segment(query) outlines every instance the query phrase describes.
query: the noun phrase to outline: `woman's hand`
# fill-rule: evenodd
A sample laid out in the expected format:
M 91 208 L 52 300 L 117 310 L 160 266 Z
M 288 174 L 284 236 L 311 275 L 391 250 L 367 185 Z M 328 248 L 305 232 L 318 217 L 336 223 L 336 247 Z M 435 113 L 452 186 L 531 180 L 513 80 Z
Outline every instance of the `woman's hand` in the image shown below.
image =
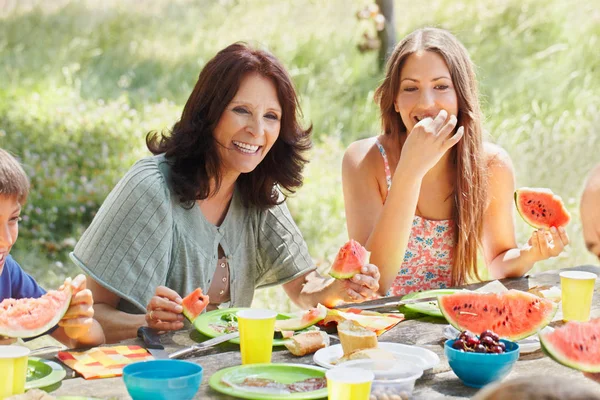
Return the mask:
M 71 285 L 72 289 L 72 295 L 70 304 L 67 311 L 59 323 L 68 337 L 72 339 L 79 340 L 87 335 L 94 323 L 93 317 L 94 313 L 92 292 L 86 288 L 86 275 L 80 274 L 71 282 L 69 278 L 61 288 L 65 285 Z
M 362 267 L 361 273 L 355 275 L 351 278 L 347 279 L 337 280 L 338 284 L 342 286 L 342 292 L 339 294 L 343 294 L 342 300 L 346 302 L 357 302 L 371 299 L 378 298 L 379 283 L 380 275 L 379 270 L 374 264 L 367 264 Z
M 9 345 L 14 344 L 17 340 L 16 338 L 12 338 L 3 336 L 0 336 L 0 345 Z
M 592 373 L 584 372 L 583 375 L 588 378 L 597 382 L 600 383 L 600 373 Z
M 557 228 L 553 227 L 548 230 L 541 229 L 533 232 L 528 242 L 528 245 L 525 249 L 534 262 L 543 260 L 557 256 L 563 251 L 565 246 L 569 243 L 568 235 L 563 227 Z
M 461 139 L 464 133 L 464 128 L 460 126 L 454 135 L 451 135 L 457 123 L 457 119 L 455 115 L 448 116 L 447 111 L 441 110 L 435 119 L 429 118 L 425 118 L 417 123 L 407 137 L 402 147 L 400 159 L 397 169 L 400 165 L 408 171 L 413 171 L 423 177 L 442 157 L 445 153 Z
M 147 307 L 146 320 L 148 326 L 158 331 L 169 331 L 182 329 L 184 325 L 183 322 L 184 317 L 182 313 L 183 309 L 181 305 L 182 299 L 176 292 L 164 286 L 157 286 L 155 294 L 151 299 Z

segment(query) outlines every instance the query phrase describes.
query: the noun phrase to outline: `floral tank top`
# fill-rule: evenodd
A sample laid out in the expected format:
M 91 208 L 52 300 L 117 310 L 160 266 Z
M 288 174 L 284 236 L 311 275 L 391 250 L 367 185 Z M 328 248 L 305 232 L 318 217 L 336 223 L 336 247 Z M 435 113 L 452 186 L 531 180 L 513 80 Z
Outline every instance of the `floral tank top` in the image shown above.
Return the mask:
M 455 224 L 453 220 L 431 220 L 415 215 L 407 247 L 402 265 L 392 285 L 386 294 L 390 296 L 400 296 L 413 292 L 444 288 L 451 286 L 451 272 L 455 241 Z M 381 143 L 377 140 L 376 144 L 383 158 L 388 192 L 391 187 L 392 178 L 386 153 Z

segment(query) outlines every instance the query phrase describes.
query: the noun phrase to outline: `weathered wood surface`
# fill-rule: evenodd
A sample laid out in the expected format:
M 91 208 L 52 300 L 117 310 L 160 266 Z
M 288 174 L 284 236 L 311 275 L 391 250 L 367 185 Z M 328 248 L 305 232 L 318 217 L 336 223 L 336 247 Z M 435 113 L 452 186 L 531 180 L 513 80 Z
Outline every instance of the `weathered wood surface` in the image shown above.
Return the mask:
M 430 317 L 423 317 L 416 319 L 403 321 L 391 330 L 379 337 L 380 341 L 417 345 L 434 351 L 440 358 L 440 364 L 417 381 L 413 395 L 413 399 L 466 399 L 471 397 L 478 391 L 462 384 L 449 367 L 447 360 L 443 353 L 444 338 L 442 332 L 446 322 Z M 194 355 L 189 359 L 202 365 L 204 369 L 203 384 L 194 399 L 223 400 L 232 398 L 218 393 L 208 386 L 209 377 L 220 369 L 241 364 L 239 349 L 237 345 L 227 343 Z M 562 366 L 545 356 L 539 350 L 520 358 L 507 379 L 524 376 L 555 375 L 569 378 L 573 385 L 599 385 L 583 377 L 581 373 Z M 121 378 L 114 378 L 86 381 L 81 378 L 65 379 L 53 395 L 82 395 L 114 399 L 130 399 Z M 537 285 L 559 285 L 558 271 L 550 271 L 525 278 L 501 280 L 503 284 L 509 288 L 524 290 Z M 184 346 L 206 339 L 203 335 L 190 330 L 164 335 L 162 339 L 167 351 L 171 352 Z M 309 364 L 313 364 L 312 355 L 298 358 L 293 356 L 284 348 L 275 348 L 272 361 L 276 363 L 287 362 Z M 592 318 L 600 316 L 600 280 L 597 279 L 592 310 Z M 571 269 L 590 271 L 599 274 L 600 267 L 584 266 Z M 557 326 L 561 324 L 562 315 L 559 309 L 552 326 Z M 144 344 L 137 340 L 131 340 L 126 343 Z M 468 285 L 468 288 L 476 288 L 484 284 Z M 383 301 L 390 301 L 389 297 Z

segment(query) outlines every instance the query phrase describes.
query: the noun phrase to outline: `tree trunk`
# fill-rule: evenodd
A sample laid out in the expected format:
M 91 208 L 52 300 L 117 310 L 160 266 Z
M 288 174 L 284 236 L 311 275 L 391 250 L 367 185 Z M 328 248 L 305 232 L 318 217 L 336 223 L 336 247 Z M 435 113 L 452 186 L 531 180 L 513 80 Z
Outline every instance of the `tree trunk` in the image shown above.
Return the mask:
M 383 69 L 387 60 L 392 53 L 396 43 L 395 19 L 394 16 L 394 5 L 393 0 L 376 0 L 376 4 L 379 6 L 380 12 L 385 18 L 384 30 L 378 32 L 378 34 L 381 44 L 379 51 L 378 61 L 379 69 Z

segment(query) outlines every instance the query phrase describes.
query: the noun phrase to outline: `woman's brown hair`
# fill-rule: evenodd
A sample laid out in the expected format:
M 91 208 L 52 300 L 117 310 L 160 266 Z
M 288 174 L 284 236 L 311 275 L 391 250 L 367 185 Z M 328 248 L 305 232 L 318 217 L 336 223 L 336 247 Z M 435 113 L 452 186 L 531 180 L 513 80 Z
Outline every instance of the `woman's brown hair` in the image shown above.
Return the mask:
M 255 72 L 274 83 L 282 110 L 280 134 L 274 145 L 262 161 L 252 172 L 240 175 L 237 182 L 245 206 L 255 206 L 263 209 L 281 203 L 276 185 L 291 194 L 303 184 L 302 170 L 307 161 L 302 154 L 311 147 L 310 136 L 312 126 L 305 130 L 301 128 L 298 119 L 300 108 L 296 92 L 289 76 L 282 64 L 270 52 L 252 48 L 244 43 L 234 43 L 217 53 L 203 68 L 196 84 L 183 110 L 181 118 L 173 127 L 169 136 L 150 131 L 146 138 L 147 146 L 154 155 L 164 153 L 171 166 L 171 187 L 185 206 L 191 207 L 195 201 L 208 198 L 219 189 L 221 182 L 221 163 L 213 133 L 222 114 L 237 92 L 244 77 Z M 214 180 L 215 185 L 211 193 L 211 180 Z
M 419 51 L 430 51 L 439 54 L 446 62 L 457 94 L 458 104 L 457 126 L 464 126 L 464 136 L 452 149 L 452 158 L 456 167 L 456 179 L 454 185 L 454 220 L 457 226 L 456 239 L 452 272 L 452 284 L 457 285 L 465 283 L 469 277 L 479 278 L 477 266 L 477 251 L 481 244 L 483 214 L 487 203 L 487 180 L 485 172 L 485 161 L 482 138 L 481 114 L 474 66 L 464 46 L 448 31 L 435 28 L 423 28 L 413 32 L 399 43 L 388 61 L 384 80 L 374 95 L 381 109 L 382 127 L 385 135 L 399 135 L 402 141 L 408 131 L 394 108 L 394 101 L 398 93 L 402 68 L 408 56 Z

